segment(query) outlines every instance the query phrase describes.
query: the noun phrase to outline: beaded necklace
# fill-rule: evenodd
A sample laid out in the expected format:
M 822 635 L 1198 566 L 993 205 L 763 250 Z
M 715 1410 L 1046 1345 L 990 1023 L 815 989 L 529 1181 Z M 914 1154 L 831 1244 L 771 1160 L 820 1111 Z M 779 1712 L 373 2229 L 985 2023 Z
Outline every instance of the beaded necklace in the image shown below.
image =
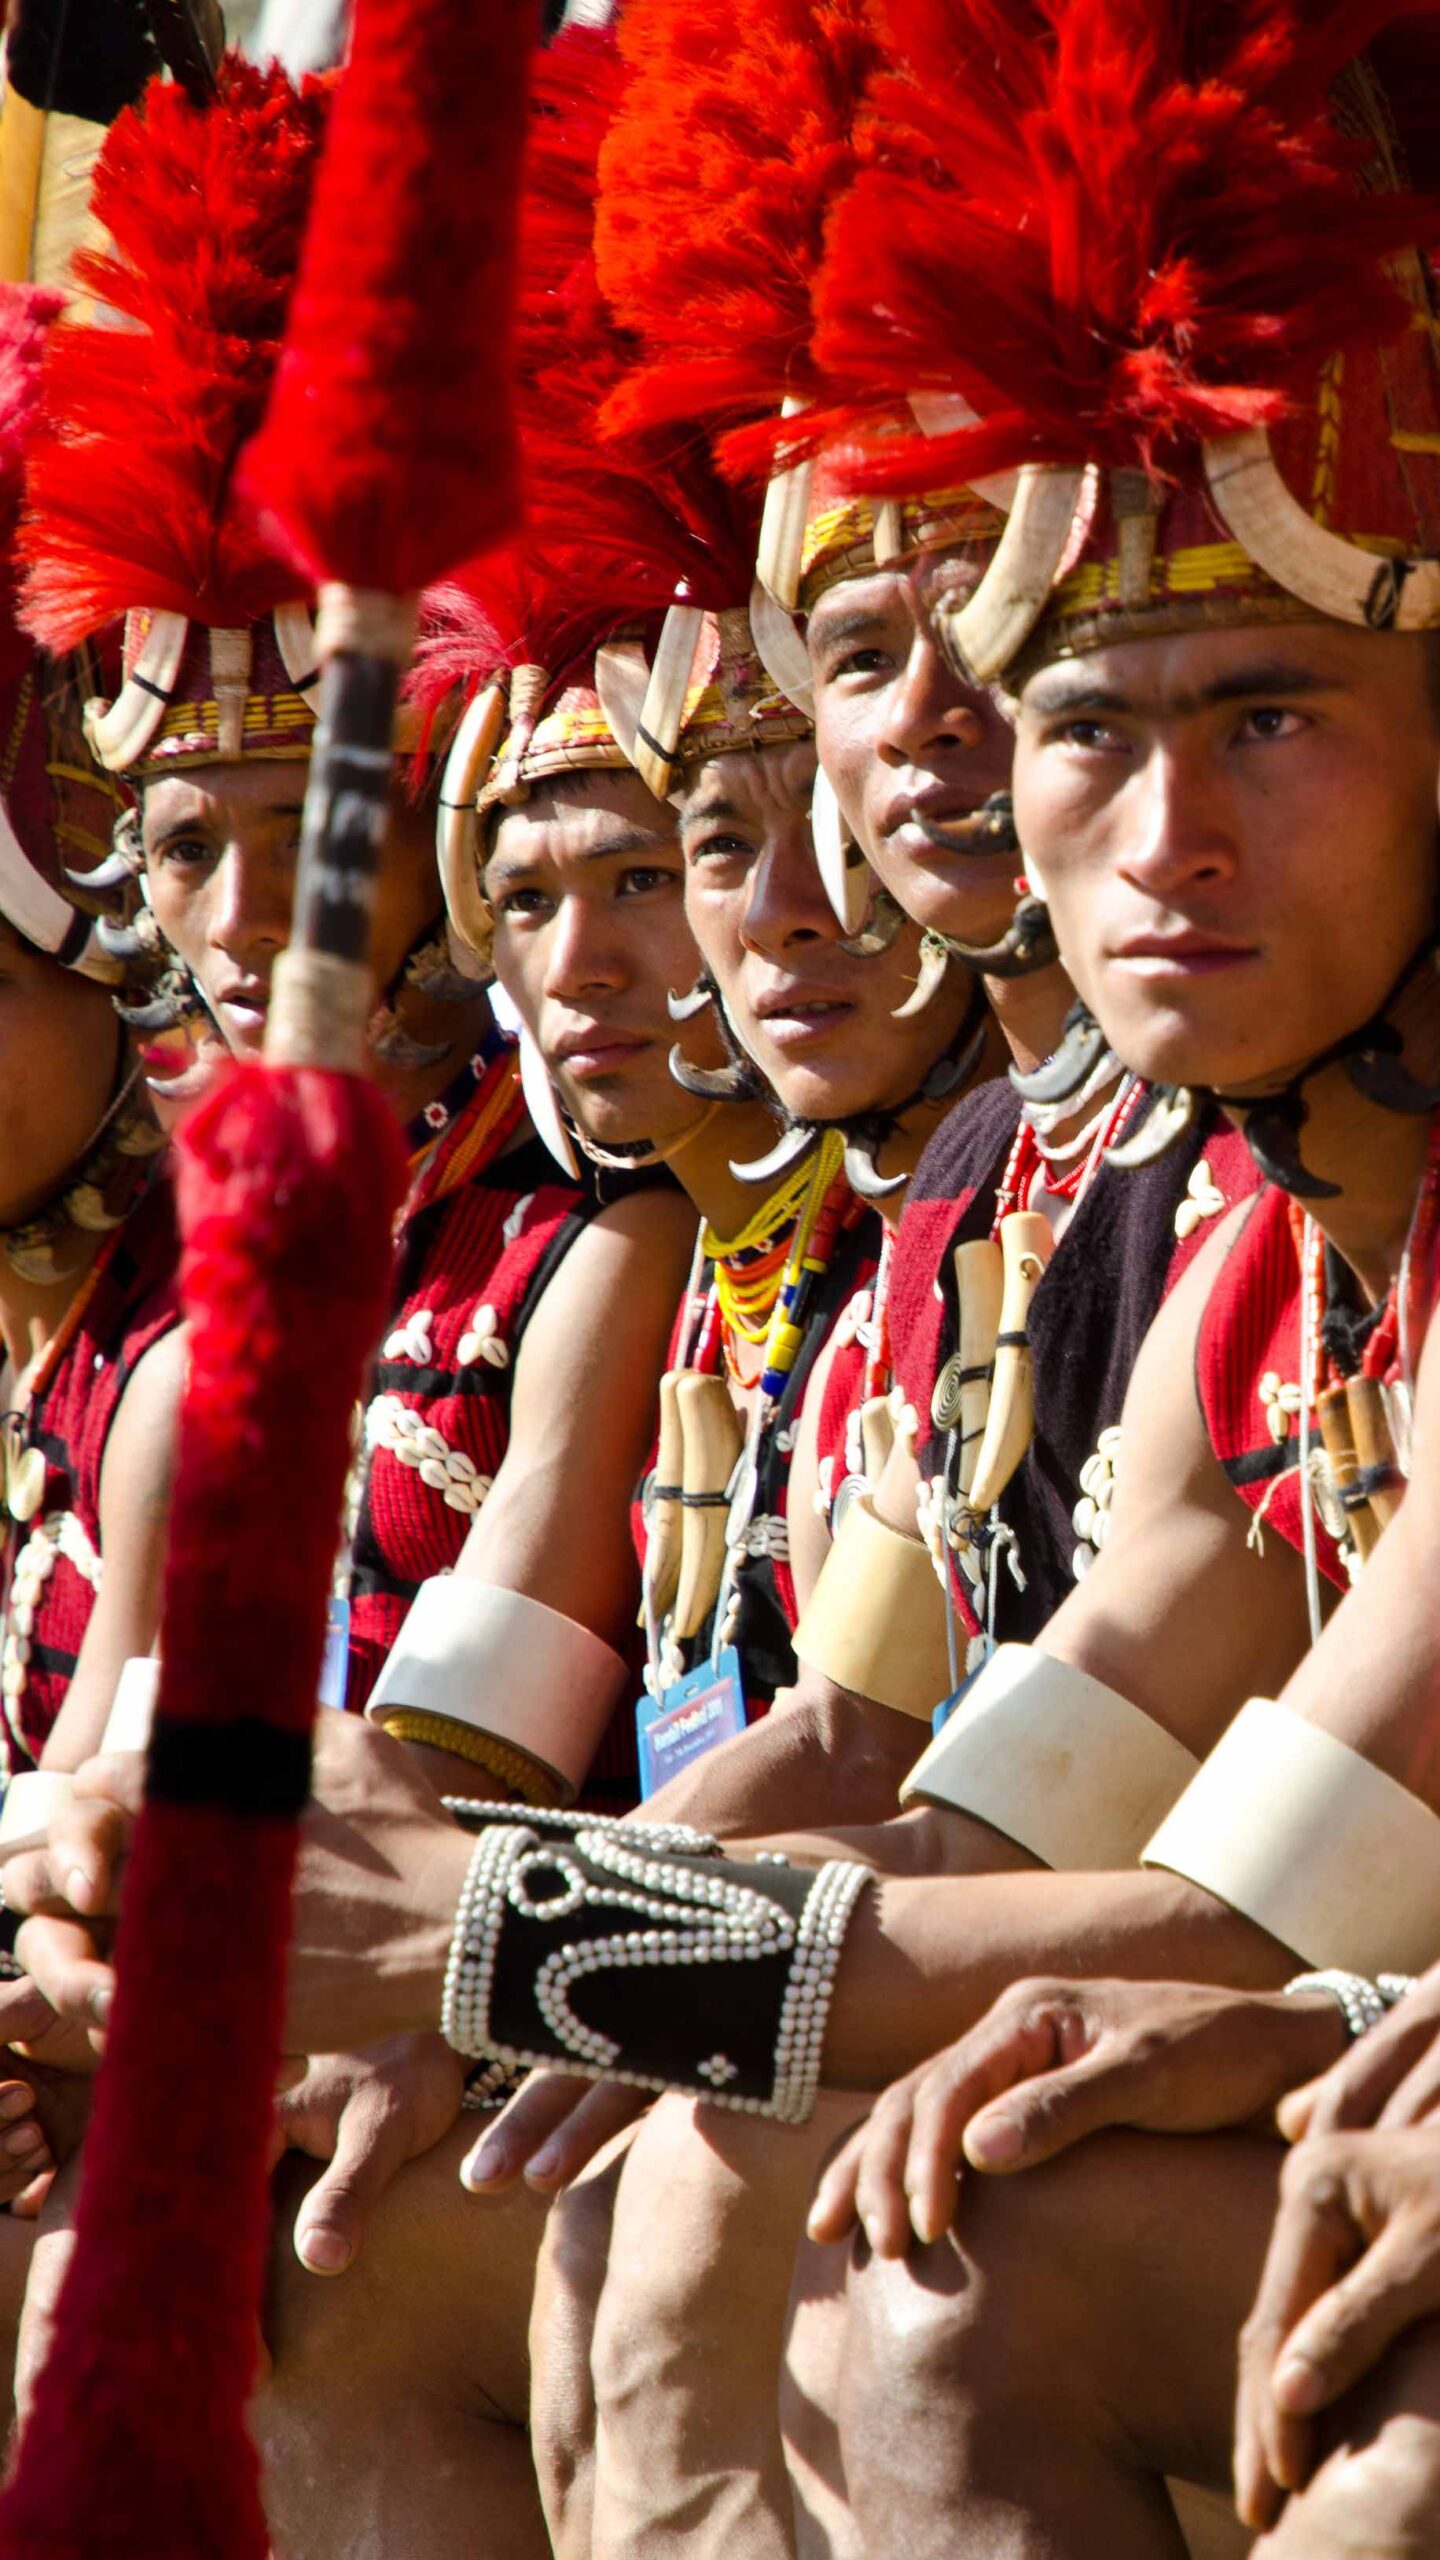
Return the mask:
M 1112 1145 L 1116 1143 L 1147 1088 L 1135 1078 L 1124 1074 L 1118 1088 L 1076 1138 L 1060 1149 L 1047 1149 L 1029 1117 L 1022 1115 L 997 1193 L 991 1235 L 994 1240 L 1005 1217 L 1029 1205 L 1037 1185 L 1078 1207 Z M 1079 1159 L 1065 1173 L 1056 1175 L 1055 1165 L 1072 1156 Z
M 737 1237 L 722 1241 L 708 1221 L 702 1231 L 701 1250 L 713 1269 L 712 1289 L 724 1338 L 732 1343 L 737 1337 L 757 1346 L 766 1342 L 773 1312 L 782 1287 L 795 1227 L 811 1189 L 816 1157 L 807 1156 L 760 1206 Z

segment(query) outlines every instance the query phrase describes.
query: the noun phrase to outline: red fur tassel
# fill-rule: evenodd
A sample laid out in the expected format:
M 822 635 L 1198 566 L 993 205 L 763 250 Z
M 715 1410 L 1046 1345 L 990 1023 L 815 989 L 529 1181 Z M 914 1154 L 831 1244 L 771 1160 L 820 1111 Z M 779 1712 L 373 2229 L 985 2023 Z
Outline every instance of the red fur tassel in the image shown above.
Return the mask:
M 320 177 L 288 336 L 267 418 L 240 474 L 306 576 L 405 596 L 511 530 L 519 506 L 511 408 L 495 395 L 508 361 L 515 278 L 515 213 L 534 13 L 531 0 L 425 0 L 371 0 L 360 10 Z
M 242 2412 L 252 2383 L 268 2212 L 265 2158 L 279 2049 L 297 1772 L 301 1789 L 323 1643 L 324 1601 L 340 1516 L 356 1381 L 384 1322 L 389 1274 L 389 1220 L 403 1187 L 403 1150 L 389 1108 L 355 1077 L 243 1065 L 202 1103 L 181 1137 L 184 1302 L 191 1333 L 161 1631 L 163 1666 L 148 1791 L 127 1873 L 109 2046 L 98 2078 L 72 2264 L 14 2480 L 0 2503 L 0 2555 L 14 2560 L 264 2560 L 268 2543 Z
M 158 78 L 110 130 L 96 168 L 91 203 L 113 246 L 80 261 L 79 281 L 130 326 L 65 322 L 50 335 L 41 411 L 28 460 L 29 509 L 20 544 L 30 567 L 23 596 L 26 626 L 48 648 L 65 649 L 139 604 L 215 624 L 242 625 L 303 592 L 304 582 L 266 540 L 232 483 L 237 452 L 259 423 L 283 332 L 323 128 L 328 84 L 309 80 L 297 91 L 276 65 L 261 72 L 235 55 L 226 60 L 213 106 L 194 106 L 179 88 Z
M 861 175 L 835 216 L 817 297 L 816 357 L 829 379 L 829 406 L 806 426 L 812 440 L 851 434 L 853 475 L 874 491 L 932 488 L 1033 460 L 1143 461 L 1160 477 L 1194 439 L 1282 418 L 1328 356 L 1395 338 L 1411 315 L 1386 261 L 1440 237 L 1436 201 L 1356 187 L 1361 152 L 1332 115 L 1327 88 L 1382 24 L 1407 14 L 1397 0 L 1032 0 L 1021 10 L 984 0 L 907 0 L 892 15 L 907 74 L 875 84 L 878 167 Z M 959 393 L 985 423 L 932 440 L 870 431 L 916 391 Z

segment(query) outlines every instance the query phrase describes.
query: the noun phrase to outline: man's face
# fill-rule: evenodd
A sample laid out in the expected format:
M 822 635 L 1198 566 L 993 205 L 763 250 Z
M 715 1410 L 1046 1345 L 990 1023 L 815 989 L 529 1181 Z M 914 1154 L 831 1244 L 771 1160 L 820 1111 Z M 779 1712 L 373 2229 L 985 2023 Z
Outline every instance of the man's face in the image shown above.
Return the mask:
M 143 832 L 150 899 L 162 933 L 187 964 L 232 1049 L 255 1052 L 263 1043 L 273 961 L 289 940 L 307 764 L 257 759 L 253 762 L 184 769 L 146 781 L 143 803 Z M 388 988 L 416 940 L 441 911 L 432 814 L 393 794 L 368 952 L 378 988 Z
M 585 1133 L 601 1145 L 662 1144 L 694 1123 L 698 1105 L 671 1078 L 666 1061 L 678 1034 L 667 1012 L 667 991 L 686 991 L 698 976 L 698 956 L 685 919 L 682 864 L 672 814 L 628 771 L 589 770 L 562 778 L 500 816 L 485 867 L 484 888 L 495 918 L 494 960 L 498 977 L 535 1040 L 565 1105 Z M 698 1063 L 720 1064 L 723 1053 L 702 1016 L 698 1042 L 684 1036 Z
M 932 619 L 939 599 L 974 586 L 975 567 L 954 554 L 934 553 L 838 583 L 819 598 L 807 625 L 819 753 L 850 827 L 886 888 L 917 922 L 971 943 L 986 944 L 1004 933 L 1014 908 L 1015 855 L 968 849 L 955 826 L 1010 781 L 1013 740 L 1009 724 L 988 692 L 962 686 L 942 656 Z
M 845 950 L 815 864 L 808 819 L 816 756 L 808 743 L 721 754 L 687 773 L 679 827 L 685 856 L 687 912 L 700 950 L 720 990 L 735 1034 L 790 1112 L 801 1118 L 838 1119 L 907 1100 L 959 1027 L 974 983 L 963 969 L 952 965 L 939 992 L 919 1015 L 900 1021 L 893 1016 L 916 985 L 918 930 L 905 925 L 887 952 L 863 959 Z
M 1422 639 L 1310 621 L 1132 640 L 1049 666 L 1028 680 L 1020 704 L 1014 791 L 1021 842 L 1044 884 L 1065 965 L 1128 1066 L 1158 1081 L 1206 1084 L 1238 1093 L 1275 1086 L 1379 1006 L 1433 921 L 1435 900 L 1436 791 L 1440 746 Z

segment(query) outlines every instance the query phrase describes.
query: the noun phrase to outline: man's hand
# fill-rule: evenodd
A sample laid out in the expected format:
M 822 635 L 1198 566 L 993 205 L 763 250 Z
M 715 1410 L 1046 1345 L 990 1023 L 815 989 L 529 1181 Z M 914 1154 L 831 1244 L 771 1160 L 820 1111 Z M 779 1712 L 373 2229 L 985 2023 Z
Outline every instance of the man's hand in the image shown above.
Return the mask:
M 1031 1981 L 1014 1985 L 967 2036 L 889 2088 L 824 2172 L 809 2219 L 810 2236 L 823 2243 L 842 2240 L 858 2219 L 877 2255 L 903 2257 L 913 2235 L 929 2245 L 954 2219 L 962 2160 L 983 2171 L 1010 2172 L 1035 2166 L 1104 2126 L 1188 2133 L 1241 2125 L 1269 2115 L 1279 2097 L 1344 2041 L 1345 2025 L 1328 1994 L 1290 1997 L 1169 1983 Z
M 1280 2106 L 1279 2123 L 1286 2137 L 1295 2142 L 1304 2136 L 1370 2126 L 1399 2129 L 1432 2120 L 1440 2111 L 1440 1965 L 1417 1979 L 1413 1989 L 1371 2031 L 1349 2045 L 1339 2061 L 1323 2076 L 1294 2091 Z
M 528 2187 L 543 2193 L 557 2193 L 574 2180 L 612 2137 L 638 2118 L 652 2101 L 648 2092 L 549 2069 L 537 2069 L 496 2115 L 460 2167 L 461 2181 L 473 2193 L 498 2193 L 510 2187 L 523 2176 Z
M 1440 2127 L 1314 2135 L 1297 2146 L 1285 2164 L 1279 2209 L 1254 2309 L 1242 2334 L 1235 2460 L 1236 2498 L 1242 2521 L 1259 2530 L 1274 2524 L 1286 2493 L 1303 2489 L 1314 2464 L 1313 2418 L 1371 2369 L 1402 2330 L 1440 2309 Z
M 404 1747 L 353 1716 L 326 1711 L 317 1716 L 311 1801 L 304 1820 L 294 1902 L 287 2049 L 294 2053 L 357 2051 L 395 2035 L 432 2029 L 438 2021 L 445 1961 L 472 1848 Z M 60 2015 L 85 2027 L 99 2045 L 114 1985 L 106 1956 L 109 1920 L 118 1908 L 131 1832 L 143 1796 L 143 1762 L 138 1754 L 95 1759 L 76 1772 L 74 1801 L 53 1824 L 44 1848 L 15 1856 L 3 1874 L 10 1907 L 30 1913 L 16 1945 L 20 1958 Z
M 329 2164 L 301 2203 L 294 2227 L 294 2246 L 301 2263 L 319 2276 L 343 2273 L 357 2255 L 368 2216 L 398 2171 L 443 2138 L 460 2114 L 466 2066 L 436 2033 L 400 2038 L 360 2054 L 312 2056 L 304 2078 L 277 2102 L 274 2157 L 291 2148 Z

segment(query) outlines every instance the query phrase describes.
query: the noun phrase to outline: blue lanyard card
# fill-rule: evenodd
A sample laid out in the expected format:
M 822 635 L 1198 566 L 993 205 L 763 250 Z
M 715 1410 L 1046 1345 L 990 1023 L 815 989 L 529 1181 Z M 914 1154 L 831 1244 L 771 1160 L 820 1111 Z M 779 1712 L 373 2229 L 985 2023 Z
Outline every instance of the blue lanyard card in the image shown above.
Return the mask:
M 747 1718 L 738 1651 L 729 1645 L 687 1675 L 665 1687 L 657 1698 L 644 1693 L 636 1704 L 636 1718 L 641 1795 L 648 1800 L 666 1782 L 715 1747 L 745 1729 Z
M 348 1660 L 350 1625 L 350 1605 L 346 1598 L 337 1595 L 331 1597 L 327 1605 L 325 1644 L 318 1688 L 319 1704 L 338 1709 L 344 1709 L 348 1679 Z

